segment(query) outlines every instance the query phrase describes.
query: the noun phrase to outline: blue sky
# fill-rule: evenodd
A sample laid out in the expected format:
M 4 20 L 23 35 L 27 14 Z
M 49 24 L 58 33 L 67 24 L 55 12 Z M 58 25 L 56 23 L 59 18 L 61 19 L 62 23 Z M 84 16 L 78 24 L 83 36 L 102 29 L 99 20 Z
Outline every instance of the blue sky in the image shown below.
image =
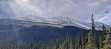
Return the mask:
M 110 24 L 111 20 L 110 21 L 111 17 L 111 0 L 0 0 L 0 17 L 5 17 L 9 18 L 7 17 L 11 18 L 9 17 L 13 18 L 12 17 L 16 19 L 27 19 L 27 18 L 33 21 L 35 21 L 36 16 L 37 17 L 40 17 L 45 19 L 47 20 L 51 17 L 57 17 L 61 16 L 73 18 L 79 21 L 89 22 L 91 21 L 89 21 L 92 14 L 94 14 L 95 21 L 102 22 L 106 24 Z M 33 17 L 28 15 L 34 15 Z

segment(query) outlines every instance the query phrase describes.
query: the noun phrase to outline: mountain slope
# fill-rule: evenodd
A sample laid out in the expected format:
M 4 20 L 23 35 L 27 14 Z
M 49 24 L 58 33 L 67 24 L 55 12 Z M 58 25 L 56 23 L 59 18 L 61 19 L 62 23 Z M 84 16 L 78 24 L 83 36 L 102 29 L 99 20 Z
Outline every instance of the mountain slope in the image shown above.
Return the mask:
M 55 18 L 54 17 L 52 21 L 42 21 L 34 22 L 30 21 L 26 20 L 28 21 L 23 20 L 19 20 L 9 19 L 0 19 L 0 24 L 13 24 L 20 25 L 26 27 L 30 27 L 35 25 L 36 27 L 36 25 L 39 26 L 37 25 L 42 26 L 47 26 L 60 27 L 60 28 L 66 26 L 74 26 L 80 28 L 87 29 L 91 29 L 91 23 L 83 23 L 82 21 L 82 23 L 75 20 L 71 18 L 63 17 L 60 18 L 56 17 Z M 96 28 L 101 29 L 103 26 L 104 24 L 106 28 L 109 28 L 109 26 L 105 24 L 99 22 L 95 22 L 95 26 Z M 40 19 L 41 19 L 41 18 L 40 17 Z M 46 22 L 47 22 L 47 23 L 46 24 Z
M 55 40 L 59 38 L 64 39 L 67 35 L 71 35 L 73 37 L 77 36 L 76 35 L 82 31 L 84 35 L 88 33 L 89 30 L 82 29 L 77 27 L 64 25 L 56 24 L 44 23 L 38 22 L 24 21 L 19 20 L 5 19 L 0 19 L 0 43 L 14 43 L 18 41 L 29 42 L 33 42 L 31 41 L 36 42 L 47 42 L 53 40 Z
M 75 26 L 80 28 L 89 29 L 91 28 L 85 25 L 82 23 L 72 18 L 69 17 L 63 17 L 63 16 L 60 16 L 60 17 L 50 17 L 50 18 L 36 17 L 31 15 L 30 17 L 32 17 L 32 19 L 28 19 L 26 18 L 24 19 L 25 21 L 29 21 L 30 20 L 30 21 L 33 21 L 32 19 L 34 19 L 34 22 L 43 22 L 43 23 L 46 23 L 46 22 L 51 24 L 63 24 L 63 25 Z M 23 20 L 23 19 L 20 19 L 20 20 Z M 35 19 L 34 18 L 35 18 Z
M 59 38 L 64 39 L 67 35 L 71 35 L 72 37 L 76 37 L 75 36 L 79 34 L 77 33 L 83 32 L 83 35 L 86 35 L 89 31 L 89 29 L 84 28 L 87 27 L 87 26 L 91 28 L 91 26 L 90 26 L 91 24 L 86 24 L 88 25 L 81 23 L 77 22 L 73 23 L 77 25 L 75 25 L 71 24 L 72 25 L 67 25 L 70 24 L 70 23 L 66 21 L 65 22 L 63 21 L 65 23 L 59 24 L 53 24 L 49 23 L 39 22 L 25 21 L 21 20 L 7 19 L 0 19 L 0 43 L 13 43 L 18 41 L 29 42 L 33 42 L 31 41 L 36 42 L 47 42 L 51 40 L 54 40 Z M 102 27 L 102 23 L 97 23 L 96 21 L 95 25 L 99 24 L 98 25 L 98 27 L 102 28 L 101 25 Z

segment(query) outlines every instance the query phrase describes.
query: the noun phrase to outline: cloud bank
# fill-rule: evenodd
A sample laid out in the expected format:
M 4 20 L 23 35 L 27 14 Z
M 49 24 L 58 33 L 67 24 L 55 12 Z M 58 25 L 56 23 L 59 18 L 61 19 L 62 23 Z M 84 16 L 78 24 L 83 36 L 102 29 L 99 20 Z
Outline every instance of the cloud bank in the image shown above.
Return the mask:
M 109 0 L 9 0 L 11 1 L 7 0 L 2 1 L 4 0 L 2 0 L 0 4 L 3 4 L 3 1 L 5 5 L 7 3 L 10 8 L 8 8 L 8 6 L 6 11 L 5 10 L 1 12 L 0 13 L 7 13 L 4 15 L 10 14 L 11 12 L 11 16 L 13 16 L 13 18 L 18 19 L 28 19 L 34 21 L 35 21 L 36 18 L 43 18 L 47 20 L 52 20 L 51 17 L 61 17 L 59 16 L 67 17 L 75 19 L 79 21 L 89 22 L 91 16 L 93 13 L 95 17 L 94 17 L 96 21 L 103 22 L 107 24 L 111 24 L 108 22 L 111 22 L 111 12 L 110 14 L 111 8 L 110 10 L 111 6 L 110 8 L 111 4 L 111 1 Z M 7 11 L 12 11 L 10 12 L 6 12 Z M 6 8 L 5 6 L 4 8 Z

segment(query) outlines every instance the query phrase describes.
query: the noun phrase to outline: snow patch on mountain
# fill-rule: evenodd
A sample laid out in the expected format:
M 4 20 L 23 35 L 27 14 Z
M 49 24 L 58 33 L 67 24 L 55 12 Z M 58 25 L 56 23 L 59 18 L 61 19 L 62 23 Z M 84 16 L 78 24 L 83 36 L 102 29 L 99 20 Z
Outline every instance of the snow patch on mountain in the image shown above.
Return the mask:
M 78 23 L 78 25 L 87 29 L 91 29 L 91 27 L 89 27 L 83 24 L 76 22 L 77 25 Z

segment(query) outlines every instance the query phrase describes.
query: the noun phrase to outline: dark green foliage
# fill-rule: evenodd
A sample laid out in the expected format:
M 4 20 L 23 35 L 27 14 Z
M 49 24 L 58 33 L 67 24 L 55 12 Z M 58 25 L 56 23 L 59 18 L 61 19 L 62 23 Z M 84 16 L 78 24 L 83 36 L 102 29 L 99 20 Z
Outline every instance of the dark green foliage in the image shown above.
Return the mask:
M 93 16 L 93 14 L 91 19 L 92 21 L 92 28 L 90 32 L 88 34 L 88 38 L 87 49 L 96 49 L 96 44 L 97 46 L 96 41 L 96 37 L 95 26 Z
M 47 43 L 32 43 L 34 42 L 30 43 L 32 42 L 29 43 L 19 42 L 15 44 L 1 44 L 0 47 L 2 49 L 87 49 L 88 48 L 87 45 L 87 41 L 88 43 L 87 39 L 87 35 L 83 35 L 83 34 L 81 31 L 75 38 L 70 35 L 66 36 L 66 38 L 64 39 L 56 39 L 51 41 L 46 44 Z M 98 42 L 102 41 L 101 40 L 102 39 L 99 37 L 97 38 L 100 38 L 100 39 Z M 101 49 L 99 47 L 101 46 L 99 46 L 94 49 L 98 49 L 96 48 Z M 100 43 L 99 45 L 101 45 Z
M 103 28 L 101 34 L 100 36 L 99 34 L 99 49 L 103 48 L 104 42 L 103 44 L 103 40 L 105 40 L 104 34 L 105 36 L 107 34 L 106 29 L 106 28 L 103 24 Z
M 107 34 L 105 36 L 105 40 L 103 41 L 104 45 L 103 44 L 103 49 L 111 49 L 111 26 L 108 33 L 107 31 Z

